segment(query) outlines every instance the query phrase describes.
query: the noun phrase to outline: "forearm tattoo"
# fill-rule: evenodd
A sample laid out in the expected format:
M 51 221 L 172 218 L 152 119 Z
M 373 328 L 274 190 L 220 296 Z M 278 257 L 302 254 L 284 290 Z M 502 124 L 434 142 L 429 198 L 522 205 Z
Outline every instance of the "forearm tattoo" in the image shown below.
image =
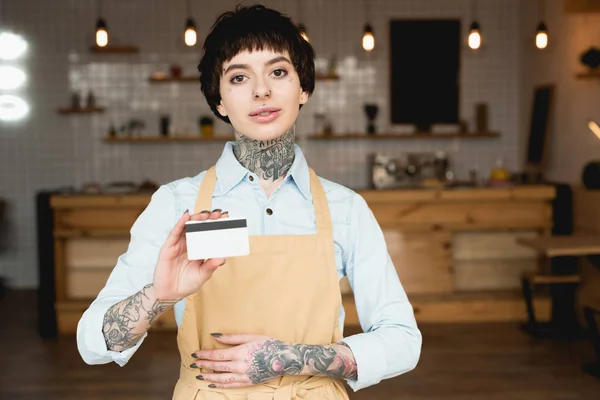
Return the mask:
M 276 180 L 286 174 L 289 170 L 294 160 L 294 149 L 295 125 L 291 129 L 278 138 L 266 141 L 255 140 L 236 132 L 236 143 L 234 147 L 234 153 L 239 162 L 246 168 L 260 177 L 265 180 Z
M 246 374 L 255 385 L 267 381 L 277 376 L 288 375 L 315 375 L 354 380 L 357 379 L 357 369 L 356 362 L 349 347 L 344 342 L 336 345 L 313 345 L 291 344 L 276 340 L 268 340 L 258 349 L 253 352 L 253 362 Z
M 128 298 L 110 307 L 105 314 L 103 321 L 103 333 L 108 349 L 114 351 L 122 351 L 134 346 L 140 339 L 158 316 L 167 311 L 178 301 L 174 300 L 152 300 L 147 294 L 148 289 L 153 285 L 149 284 L 141 290 Z M 139 321 L 147 321 L 141 327 Z

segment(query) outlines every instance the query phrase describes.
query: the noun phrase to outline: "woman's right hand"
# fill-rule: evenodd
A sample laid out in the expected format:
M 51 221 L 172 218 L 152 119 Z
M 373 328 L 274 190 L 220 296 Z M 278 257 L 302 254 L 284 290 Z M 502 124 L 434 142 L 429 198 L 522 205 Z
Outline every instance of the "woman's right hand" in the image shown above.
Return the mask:
M 180 300 L 198 291 L 211 277 L 215 270 L 225 263 L 225 258 L 216 258 L 204 260 L 188 260 L 185 230 L 185 222 L 192 220 L 218 219 L 228 216 L 227 212 L 223 213 L 218 209 L 211 212 L 202 212 L 190 216 L 189 211 L 184 213 L 171 231 L 167 239 L 161 248 L 154 274 L 153 284 L 158 299 Z

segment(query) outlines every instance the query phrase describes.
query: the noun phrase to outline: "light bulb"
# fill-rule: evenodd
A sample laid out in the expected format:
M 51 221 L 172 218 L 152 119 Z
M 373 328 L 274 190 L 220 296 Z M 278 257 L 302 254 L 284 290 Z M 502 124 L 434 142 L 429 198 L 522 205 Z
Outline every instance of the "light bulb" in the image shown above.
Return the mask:
M 108 34 L 106 25 L 105 21 L 101 18 L 99 18 L 97 23 L 96 38 L 96 43 L 98 47 L 103 47 L 107 46 L 108 42 Z
M 305 41 L 310 42 L 309 38 L 306 32 L 306 28 L 304 24 L 300 23 L 299 25 L 298 23 L 298 27 L 300 31 L 300 33 L 302 37 Z
M 195 45 L 197 42 L 197 35 L 195 25 L 193 20 L 192 19 L 188 19 L 186 23 L 186 28 L 184 36 L 185 44 L 190 47 Z
M 542 22 L 538 25 L 537 29 L 536 40 L 536 44 L 537 48 L 542 49 L 546 48 L 548 44 L 548 36 L 547 29 L 546 25 Z
M 23 55 L 26 51 L 28 46 L 26 41 L 20 36 L 12 33 L 6 32 L 2 32 L 0 35 L 0 59 L 7 60 L 13 60 L 17 59 Z
M 372 25 L 367 24 L 365 28 L 365 32 L 363 36 L 362 43 L 363 49 L 366 51 L 371 51 L 374 49 L 375 45 L 375 39 L 373 34 L 373 30 L 371 26 Z
M 29 105 L 24 100 L 19 97 L 10 95 L 0 95 L 0 121 L 16 121 L 25 117 L 29 112 Z
M 9 90 L 17 89 L 24 83 L 26 79 L 26 75 L 23 71 L 15 67 L 11 66 L 0 66 L 0 89 Z
M 591 120 L 588 122 L 588 126 L 591 131 L 596 135 L 599 140 L 600 138 L 600 127 L 595 121 Z
M 476 22 L 472 22 L 470 33 L 468 39 L 468 44 L 470 48 L 475 50 L 480 48 L 481 44 L 481 36 L 479 30 L 479 26 Z

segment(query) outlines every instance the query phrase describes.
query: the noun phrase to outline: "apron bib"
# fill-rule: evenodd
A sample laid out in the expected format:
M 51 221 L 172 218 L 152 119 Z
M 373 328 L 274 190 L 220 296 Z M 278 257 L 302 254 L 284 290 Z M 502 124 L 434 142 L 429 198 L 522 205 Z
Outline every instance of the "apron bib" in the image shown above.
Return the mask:
M 184 314 L 177 338 L 181 359 L 180 377 L 175 387 L 173 400 L 211 399 L 256 400 L 323 399 L 328 400 L 349 399 L 342 380 L 327 377 L 286 375 L 255 386 L 230 389 L 208 388 L 209 382 L 197 380 L 195 376 L 212 371 L 204 369 L 193 369 L 188 366 L 195 360 L 190 354 L 200 349 L 218 349 L 232 347 L 218 342 L 209 334 L 215 332 L 226 334 L 264 334 L 286 342 L 317 345 L 329 345 L 342 339 L 339 323 L 341 296 L 334 256 L 334 246 L 332 226 L 327 199 L 321 184 L 314 171 L 310 168 L 310 178 L 317 229 L 314 235 L 267 235 L 249 236 L 251 255 L 230 258 L 198 292 L 187 297 Z M 214 165 L 207 172 L 200 187 L 194 212 L 212 209 L 212 198 L 216 181 L 216 173 Z

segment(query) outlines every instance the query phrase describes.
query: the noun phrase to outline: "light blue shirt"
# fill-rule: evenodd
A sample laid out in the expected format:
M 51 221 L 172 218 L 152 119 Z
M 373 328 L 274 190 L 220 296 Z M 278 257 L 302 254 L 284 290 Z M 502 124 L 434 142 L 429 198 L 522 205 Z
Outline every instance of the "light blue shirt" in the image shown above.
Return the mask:
M 388 252 L 382 231 L 364 199 L 352 190 L 319 177 L 325 191 L 332 218 L 336 266 L 339 279 L 347 276 L 354 295 L 357 312 L 363 332 L 343 339 L 351 349 L 357 362 L 358 380 L 348 380 L 349 387 L 356 391 L 412 370 L 419 361 L 422 339 L 414 317 L 413 309 L 400 282 Z M 120 256 L 105 286 L 79 321 L 77 332 L 78 349 L 84 361 L 89 364 L 101 364 L 115 362 L 122 366 L 126 364 L 143 342 L 148 333 L 133 347 L 122 352 L 108 351 L 102 332 L 103 317 L 109 307 L 135 293 L 153 281 L 153 274 L 159 251 L 169 232 L 186 209 L 193 213 L 199 187 L 205 175 L 205 171 L 196 176 L 180 179 L 161 186 L 153 195 L 149 204 L 131 228 L 131 240 L 127 251 Z M 260 185 L 258 177 L 242 166 L 235 157 L 233 151 L 234 142 L 228 142 L 216 165 L 217 181 L 213 196 L 213 207 L 228 211 L 231 217 L 238 215 L 247 217 L 249 235 L 314 234 L 316 229 L 308 166 L 302 151 L 295 144 L 295 161 L 279 187 L 268 198 Z M 185 306 L 185 299 L 174 306 L 176 322 L 180 326 Z M 343 329 L 345 315 L 342 307 L 339 318 Z M 266 213 L 267 207 L 273 211 L 271 216 Z

